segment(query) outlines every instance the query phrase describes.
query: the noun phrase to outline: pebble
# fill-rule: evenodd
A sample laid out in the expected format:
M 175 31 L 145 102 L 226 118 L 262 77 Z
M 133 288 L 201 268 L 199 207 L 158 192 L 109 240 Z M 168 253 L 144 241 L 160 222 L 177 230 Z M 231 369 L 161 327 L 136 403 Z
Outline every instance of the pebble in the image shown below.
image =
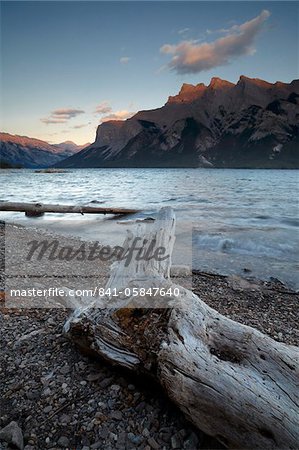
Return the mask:
M 68 375 L 66 374 L 70 373 L 71 370 L 69 366 L 67 365 L 62 366 L 59 370 L 60 372 L 61 373 L 65 375 Z
M 71 421 L 71 417 L 69 415 L 63 414 L 60 418 L 60 422 L 66 424 L 70 423 Z
M 150 435 L 150 433 L 148 429 L 146 428 L 145 428 L 142 433 L 144 437 L 149 437 Z
M 49 397 L 51 394 L 51 390 L 48 388 L 47 388 L 43 391 L 42 395 L 45 397 Z
M 16 449 L 23 450 L 24 448 L 24 442 L 23 435 L 22 431 L 17 422 L 13 421 L 12 420 L 9 424 L 0 430 L 0 441 L 4 441 L 13 447 L 18 448 Z
M 103 402 L 98 402 L 98 407 L 101 409 L 106 409 L 107 408 L 107 404 Z
M 132 443 L 136 445 L 140 445 L 141 443 L 141 441 L 142 443 L 144 439 L 143 437 L 139 435 L 135 435 L 134 433 L 128 433 L 128 438 Z
M 110 416 L 112 419 L 121 420 L 123 416 L 121 411 L 112 411 L 110 415 Z
M 188 437 L 184 442 L 184 448 L 187 450 L 193 450 L 197 448 L 198 448 L 199 442 L 199 440 L 197 436 L 194 432 L 191 432 Z
M 52 411 L 53 407 L 52 409 L 52 406 L 48 405 L 50 406 L 45 407 L 43 410 L 44 413 L 47 414 L 51 411 Z
M 100 387 L 103 389 L 107 388 L 112 382 L 113 378 L 111 377 L 107 378 L 106 378 L 102 380 L 99 384 L 99 388 Z
M 150 437 L 147 442 L 148 442 L 149 446 L 153 449 L 156 450 L 160 450 L 160 446 L 157 442 L 153 437 Z
M 96 442 L 90 446 L 90 449 L 93 450 L 101 449 L 102 447 L 102 442 L 100 441 L 98 441 Z
M 116 434 L 112 432 L 110 432 L 109 437 L 112 439 L 110 440 L 117 441 L 118 438 Z
M 87 380 L 92 382 L 97 381 L 102 378 L 102 373 L 101 372 L 97 373 L 90 374 L 87 376 Z
M 47 319 L 46 323 L 51 326 L 55 326 L 56 324 L 53 318 L 51 317 Z
M 117 392 L 121 390 L 121 386 L 114 384 L 112 385 L 111 385 L 110 389 Z
M 181 447 L 181 443 L 179 438 L 175 435 L 174 434 L 171 438 L 171 445 L 172 449 L 180 449 Z
M 27 398 L 30 400 L 36 400 L 40 398 L 40 392 L 36 391 L 28 391 L 26 394 Z
M 58 443 L 57 441 L 58 445 L 59 445 L 66 448 L 67 447 L 69 446 L 69 441 L 68 437 L 64 436 L 62 436 L 58 439 Z

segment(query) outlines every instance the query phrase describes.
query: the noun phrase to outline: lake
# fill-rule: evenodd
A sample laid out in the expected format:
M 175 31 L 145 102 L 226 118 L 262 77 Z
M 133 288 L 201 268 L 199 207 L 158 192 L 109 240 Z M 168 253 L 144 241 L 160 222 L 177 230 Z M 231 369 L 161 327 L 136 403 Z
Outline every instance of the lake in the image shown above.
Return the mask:
M 36 173 L 32 170 L 0 170 L 2 190 L 0 201 L 39 202 L 61 204 L 86 204 L 97 201 L 93 206 L 138 208 L 142 211 L 132 218 L 154 216 L 160 207 L 170 206 L 176 210 L 178 226 L 178 240 L 181 244 L 177 253 L 181 255 L 178 262 L 184 262 L 184 250 L 187 240 L 192 251 L 193 268 L 201 270 L 226 274 L 244 274 L 264 279 L 277 278 L 294 288 L 299 288 L 298 269 L 298 177 L 299 171 L 276 170 L 202 169 L 83 169 L 54 174 Z M 118 224 L 119 220 L 111 220 L 102 216 L 80 215 L 47 214 L 43 217 L 33 219 L 25 218 L 23 213 L 1 213 L 1 218 L 25 225 L 51 229 L 52 231 L 79 236 L 84 239 L 95 239 L 106 243 L 119 242 L 124 237 L 126 226 Z

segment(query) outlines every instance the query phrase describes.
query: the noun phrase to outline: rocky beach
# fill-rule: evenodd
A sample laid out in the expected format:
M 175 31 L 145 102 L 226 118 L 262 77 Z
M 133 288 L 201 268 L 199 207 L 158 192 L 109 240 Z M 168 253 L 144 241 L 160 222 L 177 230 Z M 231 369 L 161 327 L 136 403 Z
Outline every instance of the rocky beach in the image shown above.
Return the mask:
M 5 227 L 2 222 L 1 227 L 1 330 L 1 400 L 0 435 L 1 449 L 16 448 L 29 450 L 52 449 L 137 449 L 210 449 L 223 448 L 218 442 L 195 429 L 166 397 L 160 388 L 149 380 L 133 378 L 130 374 L 111 367 L 104 362 L 83 354 L 63 335 L 62 328 L 71 311 L 66 308 L 8 308 L 4 301 L 5 283 L 3 272 Z M 210 306 L 234 320 L 254 327 L 277 340 L 298 346 L 299 338 L 297 327 L 298 319 L 298 295 L 276 280 L 266 282 L 234 276 L 227 277 L 197 271 L 193 276 L 193 290 Z M 26 233 L 45 238 L 46 232 L 16 226 L 14 232 L 15 239 L 21 241 Z M 99 277 L 107 276 L 109 267 L 104 265 L 98 272 Z M 72 242 L 73 238 L 62 237 L 65 244 Z M 21 267 L 22 259 L 17 262 Z

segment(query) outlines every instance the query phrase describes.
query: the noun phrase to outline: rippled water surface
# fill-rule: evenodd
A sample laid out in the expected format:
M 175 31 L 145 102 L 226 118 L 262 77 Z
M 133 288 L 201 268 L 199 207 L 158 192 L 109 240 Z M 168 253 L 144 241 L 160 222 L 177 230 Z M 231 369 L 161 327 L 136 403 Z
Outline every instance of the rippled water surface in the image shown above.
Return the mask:
M 115 207 L 119 206 L 141 209 L 137 216 L 154 215 L 161 206 L 172 206 L 176 211 L 179 226 L 192 234 L 193 266 L 198 269 L 224 273 L 245 273 L 262 278 L 276 277 L 292 286 L 299 287 L 298 272 L 298 171 L 270 170 L 255 170 L 163 169 L 86 169 L 57 174 L 43 174 L 28 170 L 5 170 L 0 172 L 2 191 L 0 199 L 7 201 L 20 201 L 68 204 L 86 204 L 97 201 L 99 206 Z M 110 229 L 115 233 L 112 226 L 107 228 L 108 221 L 101 216 L 55 215 L 50 213 L 39 219 L 26 219 L 22 213 L 1 213 L 2 217 L 19 223 L 49 228 L 53 230 L 83 237 L 88 239 L 92 238 L 104 240 Z

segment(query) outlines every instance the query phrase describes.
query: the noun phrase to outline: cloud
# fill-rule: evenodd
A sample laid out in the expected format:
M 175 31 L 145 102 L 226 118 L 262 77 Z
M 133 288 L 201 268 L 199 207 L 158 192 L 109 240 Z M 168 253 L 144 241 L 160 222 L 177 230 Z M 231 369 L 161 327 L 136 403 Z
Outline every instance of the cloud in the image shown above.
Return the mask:
M 125 56 L 123 57 L 121 57 L 119 61 L 120 61 L 121 64 L 125 64 L 129 63 L 129 62 L 131 59 L 131 57 Z
M 134 112 L 130 112 L 126 110 L 119 110 L 121 111 L 116 111 L 103 117 L 101 120 L 101 122 L 106 122 L 112 120 L 125 120 L 131 117 L 136 113 Z
M 51 116 L 47 118 L 42 118 L 40 119 L 43 123 L 48 124 L 63 124 L 67 122 L 67 120 L 63 119 L 58 119 L 52 118 Z
M 209 29 L 206 30 L 206 34 L 210 35 L 213 34 L 225 34 L 229 33 L 233 31 L 238 31 L 238 27 L 239 27 L 236 23 L 235 25 L 235 21 L 231 20 L 230 22 L 229 20 L 229 24 L 231 24 L 231 27 L 227 28 L 222 28 L 213 30 Z
M 233 25 L 229 30 L 222 30 L 227 35 L 209 43 L 200 43 L 194 40 L 183 41 L 177 45 L 164 44 L 160 49 L 161 53 L 173 55 L 171 60 L 168 64 L 167 67 L 179 74 L 196 73 L 209 70 L 215 67 L 222 66 L 228 64 L 234 59 L 244 55 L 252 55 L 255 51 L 254 43 L 257 36 L 261 31 L 265 22 L 270 15 L 270 11 L 264 10 L 257 17 L 240 25 Z
M 107 101 L 103 101 L 105 102 L 102 102 L 97 106 L 95 110 L 95 114 L 107 114 L 111 112 L 112 110 L 112 108 Z
M 180 35 L 188 33 L 190 30 L 190 28 L 185 28 L 178 30 L 178 34 L 180 34 Z
M 86 112 L 80 109 L 64 108 L 62 109 L 58 109 L 53 111 L 51 114 L 52 117 L 62 118 L 66 120 L 70 119 Z
M 63 109 L 58 109 L 51 112 L 49 117 L 39 119 L 44 123 L 47 124 L 61 124 L 65 123 L 69 120 L 81 114 L 82 114 L 86 112 L 80 109 L 68 108 L 61 108 Z
M 87 126 L 87 124 L 77 124 L 79 125 L 75 125 L 71 128 L 76 129 L 80 129 Z

